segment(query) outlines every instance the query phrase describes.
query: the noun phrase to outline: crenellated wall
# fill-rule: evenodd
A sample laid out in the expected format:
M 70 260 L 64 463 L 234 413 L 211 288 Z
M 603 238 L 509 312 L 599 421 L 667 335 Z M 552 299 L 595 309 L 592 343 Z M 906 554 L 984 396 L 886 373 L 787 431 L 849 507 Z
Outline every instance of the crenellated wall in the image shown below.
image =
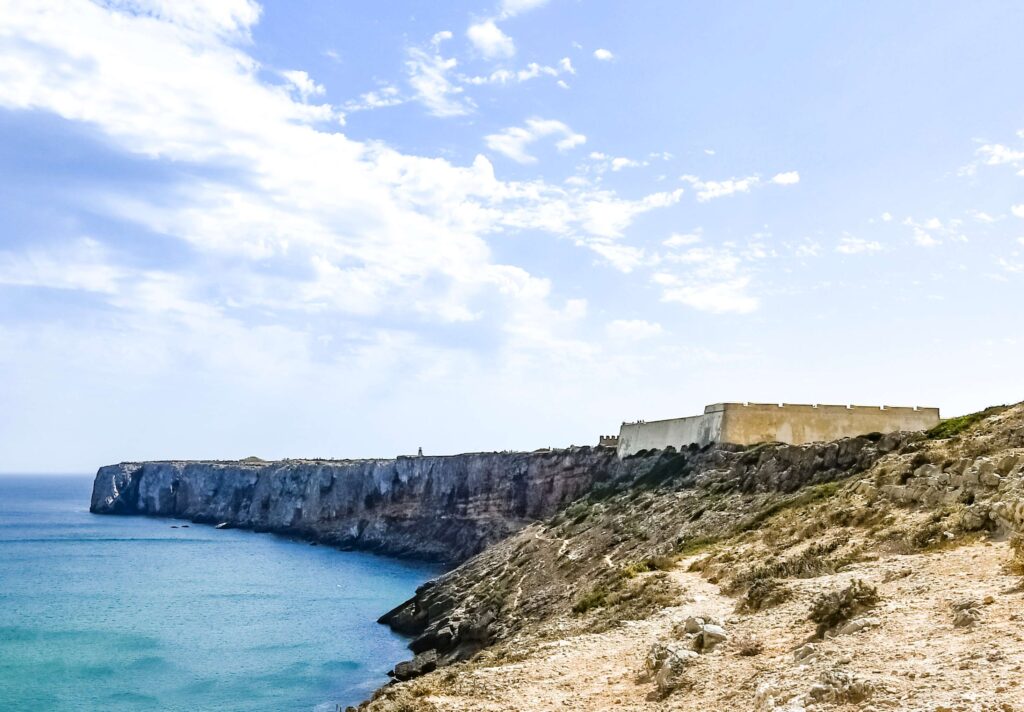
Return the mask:
M 647 422 L 622 423 L 617 451 L 621 458 L 643 450 L 660 449 L 670 446 L 680 449 L 693 444 L 702 446 L 712 443 L 728 443 L 748 445 L 764 442 L 781 442 L 791 444 L 823 442 L 875 432 L 924 431 L 940 423 L 939 409 L 908 407 L 739 403 L 718 403 L 706 407 L 703 415 Z

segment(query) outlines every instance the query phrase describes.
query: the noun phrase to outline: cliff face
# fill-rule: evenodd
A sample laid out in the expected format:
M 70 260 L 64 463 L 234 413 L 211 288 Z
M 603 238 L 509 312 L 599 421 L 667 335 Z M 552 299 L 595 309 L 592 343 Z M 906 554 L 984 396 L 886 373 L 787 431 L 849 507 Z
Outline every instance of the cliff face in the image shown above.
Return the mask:
M 599 483 L 614 477 L 621 467 L 613 449 L 584 447 L 529 453 L 475 453 L 444 457 L 407 457 L 390 460 L 246 462 L 165 462 L 123 463 L 100 468 L 95 479 L 90 510 L 94 513 L 165 516 L 294 535 L 337 546 L 446 562 L 459 562 L 532 522 L 549 517 Z
M 732 446 L 657 452 L 622 460 L 615 475 L 549 521 L 534 523 L 418 589 L 415 596 L 379 619 L 397 631 L 415 637 L 409 648 L 418 655 L 428 655 L 440 664 L 462 660 L 530 625 L 567 611 L 588 591 L 610 591 L 621 582 L 622 567 L 639 566 L 739 530 L 751 529 L 807 487 L 817 486 L 825 493 L 833 482 L 865 471 L 881 458 L 922 436 L 897 433 L 878 438 L 861 437 L 799 446 L 770 444 L 748 449 Z

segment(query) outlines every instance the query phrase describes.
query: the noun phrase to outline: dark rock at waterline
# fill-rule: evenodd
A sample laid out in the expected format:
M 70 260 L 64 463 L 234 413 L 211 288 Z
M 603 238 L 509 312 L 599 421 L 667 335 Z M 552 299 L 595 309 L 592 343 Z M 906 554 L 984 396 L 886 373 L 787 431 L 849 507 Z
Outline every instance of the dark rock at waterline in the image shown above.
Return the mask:
M 437 652 L 434 650 L 428 650 L 416 654 L 412 660 L 399 663 L 394 668 L 389 674 L 397 680 L 403 681 L 431 672 L 436 669 L 438 661 Z

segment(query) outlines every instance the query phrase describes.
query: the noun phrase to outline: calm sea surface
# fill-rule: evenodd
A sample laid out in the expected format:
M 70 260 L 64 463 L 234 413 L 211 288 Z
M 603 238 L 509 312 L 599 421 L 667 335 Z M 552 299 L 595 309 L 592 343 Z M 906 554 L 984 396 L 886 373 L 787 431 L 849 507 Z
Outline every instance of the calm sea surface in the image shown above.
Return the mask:
M 88 509 L 92 477 L 0 477 L 0 709 L 7 711 L 229 711 L 250 712 L 331 711 L 358 702 L 386 679 L 384 673 L 397 661 L 410 657 L 404 641 L 373 621 L 382 613 L 409 597 L 417 585 L 439 572 L 431 567 L 304 544 L 269 535 L 201 526 L 173 520 L 90 515 Z

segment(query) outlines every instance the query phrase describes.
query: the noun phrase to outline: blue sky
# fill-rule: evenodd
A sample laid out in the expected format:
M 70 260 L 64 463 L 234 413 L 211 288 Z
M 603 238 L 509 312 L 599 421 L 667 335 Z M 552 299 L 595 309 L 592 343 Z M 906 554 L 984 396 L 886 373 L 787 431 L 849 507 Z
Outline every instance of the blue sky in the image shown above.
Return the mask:
M 951 415 L 1021 398 L 1024 287 L 1024 51 L 1024 7 L 1015 2 L 714 3 L 497 0 L 490 2 L 285 2 L 154 0 L 0 2 L 0 471 L 85 471 L 118 460 L 183 457 L 380 456 L 591 443 L 626 420 L 688 415 L 717 400 L 934 405 Z

